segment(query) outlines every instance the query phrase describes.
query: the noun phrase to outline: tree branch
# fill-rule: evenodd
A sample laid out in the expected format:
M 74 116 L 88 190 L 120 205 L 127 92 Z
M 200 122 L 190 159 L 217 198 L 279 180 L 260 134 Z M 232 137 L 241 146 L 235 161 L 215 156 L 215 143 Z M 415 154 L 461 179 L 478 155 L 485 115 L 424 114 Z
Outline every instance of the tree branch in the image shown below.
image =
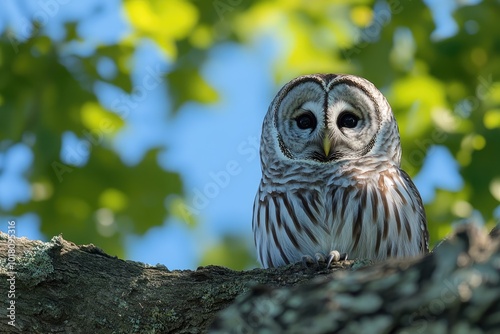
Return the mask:
M 0 296 L 2 310 L 6 310 L 11 300 L 15 302 L 15 318 L 1 317 L 0 332 L 18 332 L 41 333 L 53 332 L 76 333 L 108 332 L 121 333 L 203 333 L 219 311 L 234 301 L 235 297 L 247 291 L 256 284 L 264 284 L 272 286 L 293 286 L 309 280 L 318 275 L 324 275 L 333 271 L 322 271 L 304 270 L 300 265 L 268 270 L 258 269 L 239 272 L 216 266 L 202 267 L 195 271 L 168 270 L 163 266 L 151 266 L 141 263 L 122 260 L 108 255 L 93 245 L 78 246 L 59 237 L 55 237 L 48 243 L 20 238 L 9 239 L 6 234 L 0 233 L 0 291 L 6 291 Z M 15 245 L 15 262 L 9 262 L 8 253 L 10 244 Z M 11 276 L 14 280 L 15 298 L 8 298 Z M 332 269 L 348 268 L 354 261 L 347 261 Z M 14 320 L 15 328 L 7 323 Z
M 257 269 L 239 272 L 216 266 L 203 267 L 195 271 L 170 271 L 163 266 L 151 266 L 136 262 L 122 260 L 109 256 L 93 245 L 78 246 L 57 236 L 47 243 L 20 238 L 10 238 L 5 234 L 0 234 L 0 272 L 1 306 L 12 318 L 2 317 L 0 332 L 44 333 L 51 332 L 91 333 L 204 333 L 220 311 L 225 308 L 213 325 L 213 332 L 305 332 L 309 334 L 329 332 L 401 332 L 403 328 L 424 332 L 428 330 L 453 331 L 460 329 L 475 330 L 486 332 L 498 330 L 500 325 L 500 255 L 498 239 L 492 240 L 477 228 L 468 226 L 446 241 L 433 253 L 425 257 L 400 260 L 391 260 L 364 268 L 365 261 L 344 261 L 332 269 L 303 268 L 300 264 L 274 269 Z M 16 295 L 9 297 L 9 290 Z M 226 309 L 239 296 L 234 304 Z

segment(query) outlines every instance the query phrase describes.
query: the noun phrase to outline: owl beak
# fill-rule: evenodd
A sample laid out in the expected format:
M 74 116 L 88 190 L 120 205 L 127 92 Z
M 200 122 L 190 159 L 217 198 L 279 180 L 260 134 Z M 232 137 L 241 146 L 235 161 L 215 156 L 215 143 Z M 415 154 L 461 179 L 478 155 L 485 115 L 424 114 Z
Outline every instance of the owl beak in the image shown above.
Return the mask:
M 325 155 L 325 157 L 328 157 L 331 149 L 331 142 L 328 135 L 326 134 L 323 139 L 323 148 Z

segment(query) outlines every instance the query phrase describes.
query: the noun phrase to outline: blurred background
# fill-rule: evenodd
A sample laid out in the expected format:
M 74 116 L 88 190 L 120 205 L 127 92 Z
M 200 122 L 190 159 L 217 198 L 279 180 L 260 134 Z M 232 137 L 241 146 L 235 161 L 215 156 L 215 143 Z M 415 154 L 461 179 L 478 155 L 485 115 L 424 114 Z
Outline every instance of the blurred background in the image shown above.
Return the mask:
M 6 232 L 8 220 L 16 220 L 16 235 L 45 240 L 62 233 L 64 238 L 79 244 L 93 243 L 112 255 L 153 264 L 162 263 L 170 269 L 193 269 L 200 265 L 216 264 L 238 269 L 256 267 L 251 226 L 253 201 L 260 178 L 259 144 L 262 119 L 279 86 L 299 75 L 318 72 L 351 73 L 368 78 L 385 94 L 393 108 L 400 127 L 403 150 L 402 166 L 413 178 L 425 201 L 432 245 L 449 232 L 454 224 L 467 218 L 491 228 L 500 217 L 500 28 L 500 1 L 432 0 L 345 1 L 155 0 L 24 0 L 3 0 L 0 21 L 0 229 Z

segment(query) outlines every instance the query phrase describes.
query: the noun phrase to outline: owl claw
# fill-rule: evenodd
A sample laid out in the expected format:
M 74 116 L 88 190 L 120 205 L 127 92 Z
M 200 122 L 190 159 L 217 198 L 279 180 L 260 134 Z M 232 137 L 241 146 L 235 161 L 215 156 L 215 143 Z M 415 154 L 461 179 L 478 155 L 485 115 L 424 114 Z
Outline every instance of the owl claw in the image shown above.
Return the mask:
M 302 258 L 302 263 L 305 268 L 309 268 L 311 264 L 312 265 L 317 265 L 317 261 L 314 260 L 311 256 L 307 255 L 303 255 Z
M 323 263 L 325 262 L 325 258 L 324 254 L 320 253 L 316 253 L 315 255 L 316 263 Z
M 326 264 L 326 268 L 330 267 L 331 263 L 347 260 L 347 253 L 341 253 L 336 250 L 332 250 L 325 258 L 325 255 L 321 253 L 315 253 L 314 258 L 309 255 L 302 255 L 302 263 L 305 268 L 318 267 L 322 264 Z
M 334 250 L 330 252 L 327 258 L 327 268 L 329 268 L 331 263 L 333 262 L 337 262 L 347 260 L 347 256 L 348 257 L 347 253 L 341 253 L 336 250 Z

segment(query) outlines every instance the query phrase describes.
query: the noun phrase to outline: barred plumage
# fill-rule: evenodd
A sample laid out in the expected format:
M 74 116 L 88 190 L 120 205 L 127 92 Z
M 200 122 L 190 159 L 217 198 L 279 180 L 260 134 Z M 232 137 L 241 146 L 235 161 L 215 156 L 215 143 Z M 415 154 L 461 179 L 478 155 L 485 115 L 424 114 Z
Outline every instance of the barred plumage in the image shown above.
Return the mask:
M 425 213 L 419 193 L 409 177 L 400 167 L 401 150 L 398 128 L 390 107 L 384 97 L 369 81 L 355 76 L 326 74 L 302 76 L 291 81 L 282 88 L 273 101 L 264 120 L 261 143 L 262 178 L 254 205 L 253 231 L 259 260 L 264 267 L 273 267 L 300 261 L 305 256 L 314 257 L 318 254 L 328 255 L 333 249 L 353 257 L 379 260 L 389 257 L 413 256 L 428 251 L 428 236 Z

